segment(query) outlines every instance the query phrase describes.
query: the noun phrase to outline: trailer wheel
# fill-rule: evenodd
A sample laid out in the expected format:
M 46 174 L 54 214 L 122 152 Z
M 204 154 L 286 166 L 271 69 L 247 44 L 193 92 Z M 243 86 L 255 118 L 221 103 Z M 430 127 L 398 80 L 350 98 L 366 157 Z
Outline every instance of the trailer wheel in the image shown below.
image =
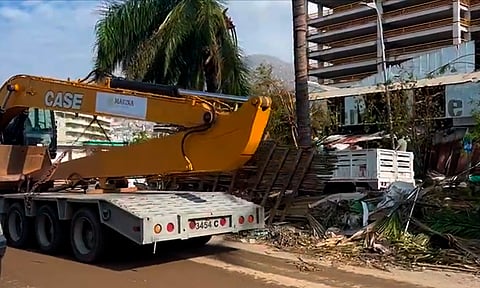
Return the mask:
M 58 252 L 64 243 L 65 236 L 65 232 L 60 221 L 58 217 L 58 212 L 53 208 L 49 205 L 44 205 L 39 208 L 35 220 L 35 229 L 36 239 L 38 244 L 41 251 L 49 254 Z
M 99 259 L 104 251 L 104 233 L 103 228 L 97 213 L 94 212 L 90 209 L 84 208 L 77 211 L 74 215 L 72 219 L 70 232 L 71 244 L 73 252 L 77 260 L 86 263 L 92 263 Z
M 31 219 L 28 218 L 25 213 L 24 206 L 20 203 L 17 202 L 12 204 L 9 208 L 5 220 L 5 235 L 7 239 L 9 245 L 16 248 L 22 248 L 26 247 L 29 243 L 30 239 L 31 228 Z

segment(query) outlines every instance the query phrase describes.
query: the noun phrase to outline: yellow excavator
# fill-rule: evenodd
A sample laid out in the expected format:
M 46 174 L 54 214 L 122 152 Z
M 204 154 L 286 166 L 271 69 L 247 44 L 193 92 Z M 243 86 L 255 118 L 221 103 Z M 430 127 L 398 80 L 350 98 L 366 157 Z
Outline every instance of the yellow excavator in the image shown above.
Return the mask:
M 155 177 L 159 175 L 190 172 L 218 172 L 238 169 L 254 154 L 261 140 L 270 115 L 271 98 L 256 96 L 250 98 L 180 89 L 176 87 L 133 81 L 111 77 L 94 82 L 61 80 L 28 75 L 18 75 L 10 78 L 0 89 L 0 212 L 6 238 L 11 247 L 26 248 L 33 239 L 40 250 L 46 253 L 56 253 L 68 241 L 77 260 L 92 263 L 100 258 L 108 241 L 104 229 L 109 229 L 141 245 L 170 240 L 187 240 L 199 244 L 205 244 L 213 235 L 263 227 L 264 212 L 262 207 L 233 196 L 216 192 L 132 191 L 124 188 L 128 177 Z M 54 110 L 99 116 L 105 116 L 179 125 L 181 129 L 175 134 L 159 138 L 152 138 L 140 143 L 99 151 L 87 156 L 67 161 L 52 161 L 58 153 Z M 241 102 L 239 109 L 224 109 L 226 102 Z M 61 187 L 53 185 L 63 180 Z M 96 182 L 95 189 L 88 185 Z

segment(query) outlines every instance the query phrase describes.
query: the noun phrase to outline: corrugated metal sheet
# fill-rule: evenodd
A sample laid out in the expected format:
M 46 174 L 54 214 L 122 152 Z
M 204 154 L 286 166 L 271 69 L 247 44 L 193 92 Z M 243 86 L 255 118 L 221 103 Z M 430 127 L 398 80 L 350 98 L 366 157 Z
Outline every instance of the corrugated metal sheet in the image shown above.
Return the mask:
M 404 62 L 396 66 L 392 66 L 388 68 L 388 79 L 395 81 L 402 81 L 414 79 L 421 79 L 426 77 L 433 71 L 438 71 L 441 67 L 451 63 L 449 69 L 443 71 L 442 75 L 447 75 L 467 73 L 473 72 L 475 68 L 475 45 L 474 41 L 468 41 L 456 46 L 444 47 L 432 52 L 426 53 Z M 371 86 L 384 82 L 382 72 L 368 77 L 360 81 L 352 83 L 351 87 Z
M 389 91 L 423 87 L 447 85 L 471 82 L 478 82 L 480 79 L 480 71 L 478 72 L 473 72 L 466 74 L 455 74 L 447 76 L 441 76 L 433 78 L 426 78 L 415 81 L 411 81 L 402 83 L 395 83 L 389 86 Z M 375 85 L 377 86 L 372 86 L 348 88 L 343 88 L 335 90 L 316 93 L 310 93 L 309 97 L 311 101 L 342 97 L 365 95 L 372 93 L 383 93 L 385 90 L 383 85 Z

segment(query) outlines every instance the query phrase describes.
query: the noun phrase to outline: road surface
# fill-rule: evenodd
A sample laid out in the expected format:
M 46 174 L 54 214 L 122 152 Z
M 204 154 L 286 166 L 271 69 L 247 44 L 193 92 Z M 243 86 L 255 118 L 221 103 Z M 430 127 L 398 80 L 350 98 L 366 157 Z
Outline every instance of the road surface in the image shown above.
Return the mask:
M 197 287 L 220 288 L 283 288 L 288 287 L 333 288 L 355 287 L 382 288 L 469 287 L 458 282 L 446 283 L 441 278 L 430 275 L 422 276 L 427 282 L 420 284 L 397 279 L 390 279 L 372 274 L 360 274 L 327 266 L 315 272 L 300 272 L 293 262 L 285 258 L 275 257 L 255 252 L 253 248 L 238 249 L 214 242 L 197 252 L 179 252 L 171 247 L 157 247 L 157 256 L 152 256 L 151 250 L 129 249 L 119 250 L 102 264 L 96 265 L 81 264 L 70 259 L 59 256 L 54 257 L 33 252 L 9 248 L 4 259 L 0 288 L 56 288 L 113 287 L 118 288 L 169 287 L 184 288 Z M 437 283 L 429 282 L 432 277 L 436 279 Z M 441 283 L 448 286 L 439 286 Z M 394 273 L 398 278 L 400 274 Z
M 105 264 L 95 265 L 84 264 L 60 257 L 54 257 L 33 252 L 9 248 L 3 263 L 2 279 L 0 281 L 0 288 L 62 288 L 67 287 L 71 288 L 100 287 L 132 288 L 141 287 L 173 287 L 184 288 L 197 286 L 201 283 L 201 287 L 218 288 L 243 288 L 247 287 L 256 288 L 275 288 L 280 287 L 261 280 L 257 280 L 250 276 L 190 260 L 183 259 L 184 257 L 193 256 L 188 253 L 179 253 L 175 256 L 168 253 L 154 256 L 145 251 L 135 251 L 124 256 L 110 257 L 115 260 L 107 260 Z M 203 249 L 201 253 L 208 255 L 212 249 L 216 253 L 221 253 L 226 250 L 216 247 Z M 108 262 L 115 262 L 115 265 Z

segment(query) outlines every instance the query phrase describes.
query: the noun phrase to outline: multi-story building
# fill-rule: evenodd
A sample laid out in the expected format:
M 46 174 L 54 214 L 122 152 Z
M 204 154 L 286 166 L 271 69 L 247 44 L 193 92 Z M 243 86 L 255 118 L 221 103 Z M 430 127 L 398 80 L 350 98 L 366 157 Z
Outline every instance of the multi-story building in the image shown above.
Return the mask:
M 100 123 L 101 129 L 96 121 L 89 126 L 88 125 L 92 122 L 93 117 L 89 115 L 78 114 L 67 112 L 55 112 L 57 128 L 58 145 L 71 145 L 73 144 L 80 145 L 82 141 L 99 140 L 107 140 L 107 138 L 101 128 L 103 128 L 109 137 L 111 132 L 111 123 L 112 119 L 108 117 L 97 117 L 97 121 Z
M 136 133 L 145 132 L 150 135 L 153 130 L 154 123 L 146 121 L 136 120 L 131 120 L 120 118 L 114 118 L 111 122 L 112 133 L 111 134 L 112 138 L 116 141 L 124 141 L 128 142 L 132 140 Z
M 340 86 L 360 80 L 382 71 L 382 42 L 378 40 L 383 31 L 386 60 L 388 67 L 411 59 L 423 54 L 446 47 L 451 47 L 470 40 L 480 39 L 480 0 L 375 0 L 377 10 L 365 4 L 373 0 L 360 1 L 350 0 L 308 0 L 310 4 L 315 4 L 318 12 L 310 14 L 308 20 L 309 30 L 308 34 L 310 67 L 308 75 L 318 78 L 319 83 Z M 377 20 L 381 14 L 381 21 Z

